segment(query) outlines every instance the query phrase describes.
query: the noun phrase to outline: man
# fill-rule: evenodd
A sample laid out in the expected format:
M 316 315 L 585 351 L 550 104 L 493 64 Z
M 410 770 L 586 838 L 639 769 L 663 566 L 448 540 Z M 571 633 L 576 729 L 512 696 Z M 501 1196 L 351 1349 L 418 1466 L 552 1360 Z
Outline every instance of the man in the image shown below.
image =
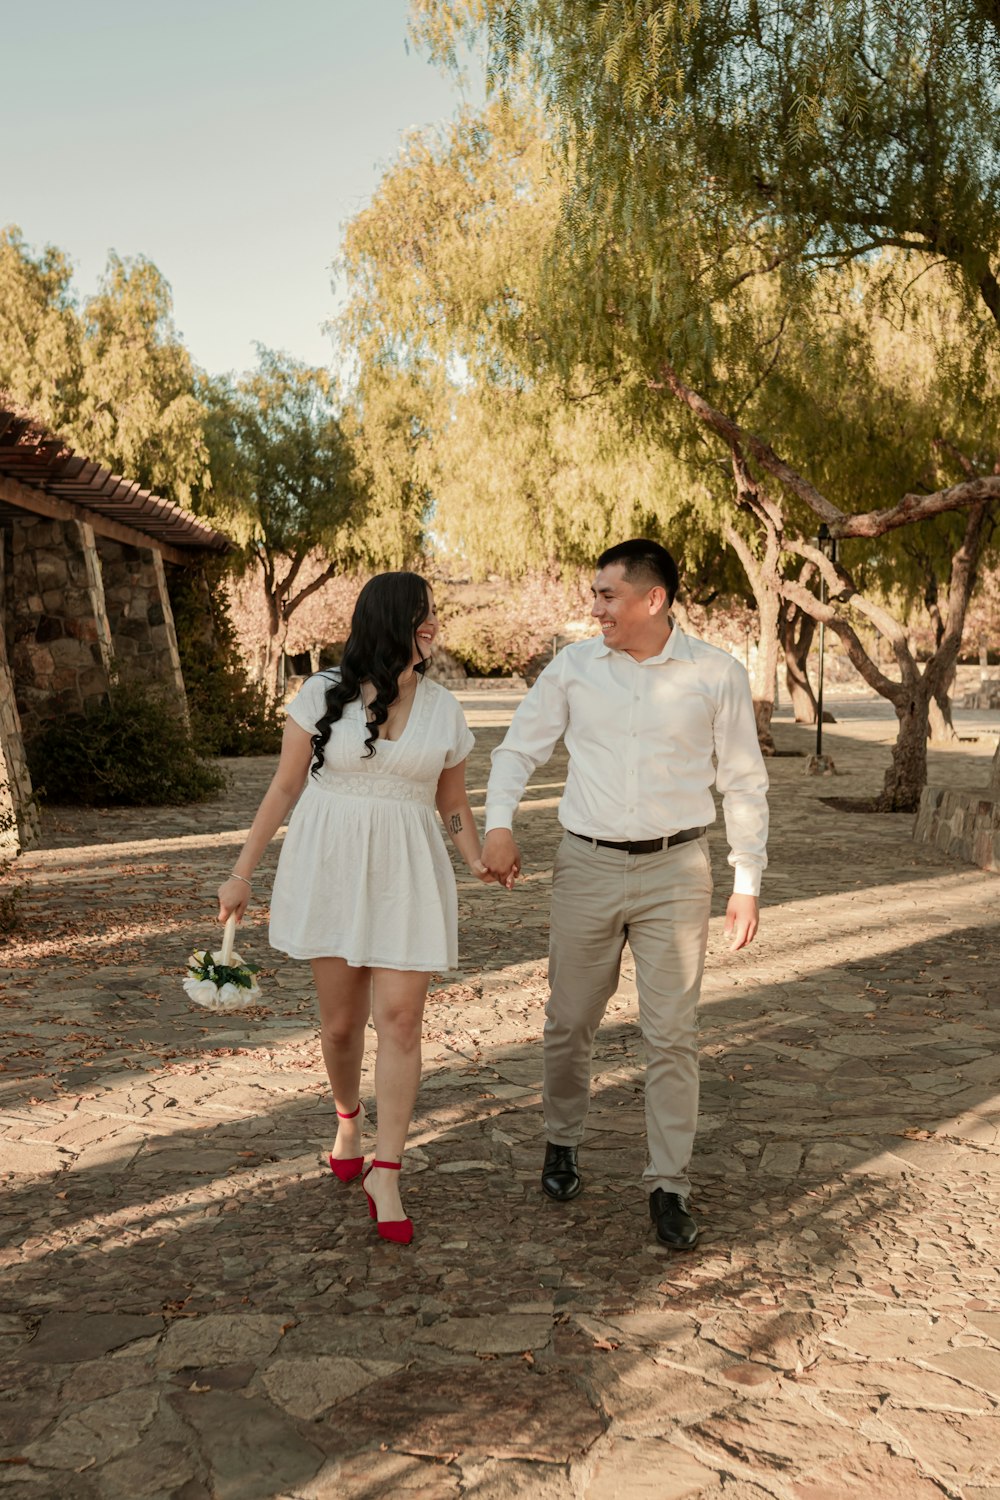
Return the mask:
M 565 647 L 546 667 L 516 712 L 504 742 L 495 750 L 487 794 L 483 863 L 509 888 L 521 865 L 512 820 L 532 771 L 547 761 L 561 735 L 569 752 L 569 772 L 558 816 L 565 830 L 553 867 L 548 1003 L 544 1031 L 544 1112 L 547 1142 L 541 1182 L 544 1192 L 557 1201 L 571 1201 L 583 1188 L 577 1157 L 588 1111 L 593 1040 L 619 977 L 621 953 L 627 939 L 634 958 L 646 1055 L 645 1098 L 648 1164 L 643 1175 L 658 1240 L 675 1249 L 693 1248 L 700 1230 L 688 1210 L 688 1170 L 698 1115 L 696 1013 L 705 956 L 712 883 L 705 827 L 715 819 L 712 781 L 721 791 L 735 885 L 725 919 L 733 950 L 752 942 L 757 930 L 760 877 L 766 863 L 767 783 L 746 671 L 727 653 L 684 634 L 669 616 L 679 577 L 672 556 L 656 542 L 635 538 L 602 553 L 592 590 L 601 636 Z

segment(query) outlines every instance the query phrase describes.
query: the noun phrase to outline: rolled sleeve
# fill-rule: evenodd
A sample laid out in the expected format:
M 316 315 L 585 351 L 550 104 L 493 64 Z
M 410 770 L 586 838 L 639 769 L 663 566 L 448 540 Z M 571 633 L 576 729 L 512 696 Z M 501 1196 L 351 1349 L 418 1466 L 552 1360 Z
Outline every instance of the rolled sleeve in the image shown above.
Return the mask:
M 558 655 L 543 671 L 516 711 L 503 742 L 491 754 L 492 767 L 486 794 L 485 829 L 499 828 L 512 829 L 514 816 L 530 777 L 537 767 L 547 762 L 566 727 L 568 719 L 567 700 Z
M 767 864 L 766 844 L 769 818 L 767 801 L 768 779 L 759 744 L 751 690 L 746 672 L 735 660 L 723 679 L 714 724 L 715 749 L 717 761 L 716 784 L 723 798 L 723 811 L 730 850 L 729 863 L 734 869 L 734 894 L 758 896 L 760 890 L 762 874 Z

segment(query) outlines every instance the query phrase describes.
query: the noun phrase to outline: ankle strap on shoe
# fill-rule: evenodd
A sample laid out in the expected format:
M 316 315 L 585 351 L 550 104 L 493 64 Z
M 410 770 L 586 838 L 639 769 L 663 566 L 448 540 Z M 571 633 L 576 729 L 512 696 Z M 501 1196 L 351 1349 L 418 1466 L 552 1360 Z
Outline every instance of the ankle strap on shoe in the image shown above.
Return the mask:
M 344 1119 L 351 1119 L 357 1117 L 361 1109 L 361 1103 L 360 1100 L 354 1111 L 348 1113 L 344 1113 L 337 1110 L 336 1112 L 339 1118 Z
M 401 1162 L 392 1162 L 377 1160 L 372 1161 L 372 1168 L 379 1168 L 398 1171 L 401 1170 Z

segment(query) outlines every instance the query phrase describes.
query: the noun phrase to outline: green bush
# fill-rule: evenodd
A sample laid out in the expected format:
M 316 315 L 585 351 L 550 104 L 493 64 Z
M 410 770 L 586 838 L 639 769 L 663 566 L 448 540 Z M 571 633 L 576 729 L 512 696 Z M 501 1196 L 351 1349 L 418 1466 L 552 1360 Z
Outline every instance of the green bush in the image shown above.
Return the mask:
M 176 805 L 211 799 L 223 789 L 227 781 L 221 770 L 201 759 L 187 726 L 163 703 L 139 687 L 116 686 L 107 700 L 90 713 L 67 715 L 48 726 L 26 746 L 31 779 L 39 796 L 54 803 L 107 806 Z
M 224 584 L 226 563 L 219 559 L 211 559 L 196 568 L 172 571 L 168 579 L 179 653 L 188 702 L 194 746 L 202 756 L 239 756 L 278 753 L 284 721 L 262 685 L 249 682 L 237 645 Z
M 230 663 L 216 663 L 203 666 L 191 666 L 183 668 L 194 743 L 198 752 L 204 755 L 237 756 L 272 754 L 280 751 L 283 721 L 275 706 L 269 699 L 263 684 L 250 684 L 241 665 Z

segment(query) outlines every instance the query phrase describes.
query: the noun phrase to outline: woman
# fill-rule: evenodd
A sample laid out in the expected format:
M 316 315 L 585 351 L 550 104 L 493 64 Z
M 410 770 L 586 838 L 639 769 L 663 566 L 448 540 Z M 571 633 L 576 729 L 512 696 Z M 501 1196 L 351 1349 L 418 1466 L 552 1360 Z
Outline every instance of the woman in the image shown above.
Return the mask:
M 342 1183 L 362 1174 L 360 1080 L 369 1015 L 377 1033 L 375 1084 L 378 1117 L 375 1159 L 361 1180 L 381 1238 L 409 1244 L 414 1232 L 400 1200 L 399 1171 L 420 1078 L 422 1019 L 430 973 L 457 964 L 457 895 L 452 869 L 433 811 L 435 805 L 458 850 L 475 876 L 489 881 L 465 786 L 465 762 L 474 742 L 458 703 L 447 690 L 423 676 L 438 627 L 429 585 L 414 573 L 397 571 L 370 579 L 358 597 L 340 670 L 311 677 L 289 706 L 279 765 L 232 872 L 219 890 L 220 922 L 233 912 L 241 920 L 251 893 L 250 878 L 266 846 L 295 804 L 279 861 L 271 901 L 270 942 L 291 956 L 310 960 L 319 1000 L 322 1050 L 340 1124 L 329 1165 Z

